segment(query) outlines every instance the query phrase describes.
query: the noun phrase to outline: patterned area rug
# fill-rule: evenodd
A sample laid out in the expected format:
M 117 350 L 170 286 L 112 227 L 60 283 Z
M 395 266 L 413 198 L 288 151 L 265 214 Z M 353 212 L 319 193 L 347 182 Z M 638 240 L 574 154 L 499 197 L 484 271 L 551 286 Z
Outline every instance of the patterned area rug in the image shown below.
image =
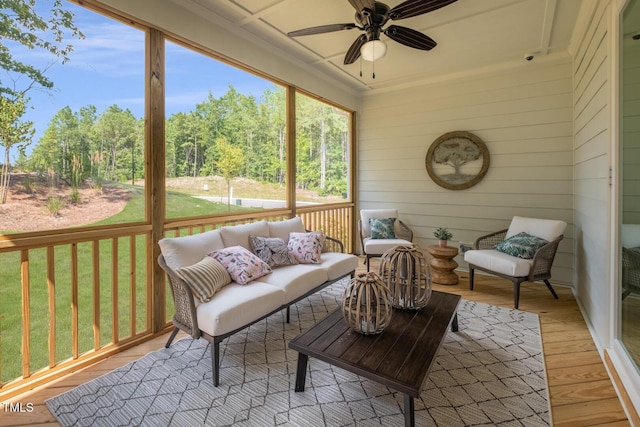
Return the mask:
M 297 353 L 287 348 L 287 341 L 339 306 L 344 286 L 338 283 L 292 306 L 290 324 L 285 323 L 283 314 L 276 314 L 231 337 L 221 344 L 222 367 L 219 388 L 212 385 L 210 350 L 206 341 L 187 338 L 147 355 L 136 361 L 47 401 L 48 407 L 62 426 L 116 426 L 127 425 L 172 426 L 222 425 L 249 426 L 293 425 L 298 426 L 403 425 L 403 394 L 310 357 L 305 392 L 294 393 Z M 459 308 L 459 333 L 449 332 L 415 406 L 416 426 L 549 426 L 550 419 L 541 342 L 537 315 L 463 300 Z

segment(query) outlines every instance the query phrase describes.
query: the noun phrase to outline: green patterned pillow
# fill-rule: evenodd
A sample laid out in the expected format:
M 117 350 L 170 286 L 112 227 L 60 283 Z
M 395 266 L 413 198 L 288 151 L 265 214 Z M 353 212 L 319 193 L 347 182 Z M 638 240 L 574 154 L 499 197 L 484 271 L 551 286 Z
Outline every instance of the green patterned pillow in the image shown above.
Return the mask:
M 370 218 L 369 223 L 371 231 L 371 239 L 395 239 L 396 237 L 394 229 L 394 225 L 396 218 Z
M 544 239 L 530 235 L 524 232 L 521 232 L 504 240 L 496 245 L 494 249 L 512 256 L 524 259 L 532 259 L 537 251 L 539 249 L 550 242 Z

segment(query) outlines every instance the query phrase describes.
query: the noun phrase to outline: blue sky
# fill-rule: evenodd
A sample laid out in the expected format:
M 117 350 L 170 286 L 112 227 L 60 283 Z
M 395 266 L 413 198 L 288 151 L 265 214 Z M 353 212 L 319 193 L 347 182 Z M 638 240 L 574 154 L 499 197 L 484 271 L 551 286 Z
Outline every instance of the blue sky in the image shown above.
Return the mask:
M 76 24 L 86 36 L 84 40 L 71 39 L 74 49 L 67 63 L 52 63 L 52 57 L 36 51 L 29 51 L 21 47 L 12 48 L 13 54 L 21 60 L 39 68 L 50 67 L 46 74 L 54 83 L 54 90 L 46 92 L 38 90 L 29 92 L 31 107 L 23 119 L 35 122 L 36 134 L 32 147 L 38 142 L 49 122 L 58 111 L 68 105 L 76 113 L 82 106 L 95 105 L 99 114 L 114 103 L 124 109 L 129 109 L 137 117 L 144 117 L 144 32 L 131 27 L 65 1 L 65 7 L 74 12 Z M 166 57 L 166 117 L 178 112 L 191 110 L 211 92 L 216 97 L 223 95 L 231 84 L 241 93 L 259 96 L 273 83 L 168 42 Z M 38 0 L 38 8 L 50 6 L 51 2 Z

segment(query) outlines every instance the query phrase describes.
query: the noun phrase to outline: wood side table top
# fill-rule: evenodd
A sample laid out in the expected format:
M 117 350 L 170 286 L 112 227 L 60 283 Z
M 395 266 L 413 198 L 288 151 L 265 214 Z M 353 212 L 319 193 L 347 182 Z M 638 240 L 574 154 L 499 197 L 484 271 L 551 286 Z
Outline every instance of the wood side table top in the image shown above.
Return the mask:
M 436 256 L 446 257 L 453 258 L 458 255 L 458 248 L 454 246 L 444 246 L 444 247 L 437 245 L 431 245 L 426 248 L 431 255 Z
M 338 309 L 289 342 L 289 347 L 302 355 L 310 356 L 383 384 L 412 397 L 418 397 L 423 383 L 441 346 L 450 324 L 457 331 L 457 316 L 456 312 L 461 296 L 433 291 L 428 305 L 420 310 L 404 310 L 394 309 L 393 316 L 389 326 L 379 335 L 365 335 L 352 331 L 343 318 L 342 311 Z M 297 379 L 302 382 L 300 389 L 304 390 L 304 377 Z

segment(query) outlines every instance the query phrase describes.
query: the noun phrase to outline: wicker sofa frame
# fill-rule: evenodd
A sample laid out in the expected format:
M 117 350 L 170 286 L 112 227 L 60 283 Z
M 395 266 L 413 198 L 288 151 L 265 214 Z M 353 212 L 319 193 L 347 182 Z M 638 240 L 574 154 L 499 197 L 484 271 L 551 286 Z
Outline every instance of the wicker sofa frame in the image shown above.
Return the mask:
M 474 290 L 474 271 L 477 269 L 512 281 L 514 286 L 514 308 L 519 308 L 520 284 L 526 281 L 530 282 L 543 281 L 555 299 L 559 299 L 549 280 L 551 277 L 551 269 L 559 243 L 563 238 L 562 234 L 554 240 L 546 244 L 535 253 L 533 260 L 533 264 L 527 276 L 510 276 L 478 266 L 469 263 L 469 282 L 470 290 Z M 497 244 L 505 239 L 508 229 L 505 229 L 479 237 L 475 242 L 474 249 L 492 249 Z
M 219 386 L 220 356 L 220 344 L 223 340 L 244 329 L 282 310 L 286 310 L 286 322 L 290 323 L 290 306 L 324 288 L 347 277 L 354 277 L 355 271 L 332 280 L 329 280 L 314 288 L 308 292 L 265 315 L 258 318 L 228 333 L 213 336 L 199 329 L 198 325 L 194 295 L 188 284 L 170 267 L 166 263 L 164 257 L 161 253 L 158 258 L 158 263 L 167 275 L 175 308 L 175 313 L 172 320 L 174 328 L 165 346 L 168 349 L 180 330 L 183 331 L 195 339 L 203 338 L 209 342 L 211 346 L 213 381 L 214 386 Z M 337 239 L 327 236 L 322 252 L 339 252 L 344 253 L 344 244 Z

